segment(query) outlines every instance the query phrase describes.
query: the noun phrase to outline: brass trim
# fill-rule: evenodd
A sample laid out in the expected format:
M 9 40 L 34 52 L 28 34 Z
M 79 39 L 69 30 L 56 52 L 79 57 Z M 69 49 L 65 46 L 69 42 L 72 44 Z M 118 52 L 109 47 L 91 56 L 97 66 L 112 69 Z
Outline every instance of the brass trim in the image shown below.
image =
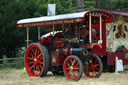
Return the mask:
M 78 42 L 78 38 L 73 38 L 69 40 L 69 43 L 77 43 Z
M 83 55 L 86 56 L 88 55 L 88 50 L 83 50 Z
M 128 61 L 128 53 L 126 53 L 125 56 L 124 56 L 127 61 Z
M 100 40 L 102 40 L 102 16 L 100 14 Z
M 92 24 L 91 21 L 91 12 L 89 15 L 89 41 L 91 44 L 92 40 L 92 36 L 91 33 L 92 35 L 91 31 L 92 33 L 91 27 L 92 29 L 91 24 Z

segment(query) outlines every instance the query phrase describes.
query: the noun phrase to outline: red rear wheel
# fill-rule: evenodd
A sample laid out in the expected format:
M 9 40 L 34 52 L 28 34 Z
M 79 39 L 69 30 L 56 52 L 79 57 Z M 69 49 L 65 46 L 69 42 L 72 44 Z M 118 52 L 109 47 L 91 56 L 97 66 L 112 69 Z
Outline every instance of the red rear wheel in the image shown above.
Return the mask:
M 26 70 L 29 76 L 45 76 L 49 68 L 49 63 L 50 59 L 49 61 L 49 56 L 46 48 L 38 43 L 34 43 L 30 45 L 27 49 L 25 55 L 25 64 Z
M 67 57 L 64 62 L 64 73 L 67 78 L 71 80 L 79 80 L 81 78 L 83 71 L 83 65 L 80 59 L 76 56 L 70 55 L 72 56 Z
M 103 65 L 99 57 L 95 55 L 89 55 L 89 59 L 87 64 L 84 64 L 84 72 L 86 76 L 92 78 L 96 78 L 100 76 L 103 70 Z

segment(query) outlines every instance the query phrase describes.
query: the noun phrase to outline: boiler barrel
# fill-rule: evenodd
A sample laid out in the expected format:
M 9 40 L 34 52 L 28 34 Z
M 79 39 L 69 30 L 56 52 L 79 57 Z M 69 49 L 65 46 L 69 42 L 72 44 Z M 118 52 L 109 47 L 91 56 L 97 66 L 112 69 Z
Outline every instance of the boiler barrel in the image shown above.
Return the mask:
M 71 54 L 74 55 L 83 56 L 87 56 L 89 52 L 89 49 L 83 48 L 72 48 L 71 50 Z

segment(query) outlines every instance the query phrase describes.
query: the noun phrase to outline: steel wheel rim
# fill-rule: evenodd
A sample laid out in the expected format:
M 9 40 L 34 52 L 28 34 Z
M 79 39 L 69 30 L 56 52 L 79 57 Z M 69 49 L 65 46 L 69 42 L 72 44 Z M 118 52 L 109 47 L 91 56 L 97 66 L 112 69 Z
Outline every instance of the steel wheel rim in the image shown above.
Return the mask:
M 95 78 L 99 75 L 101 67 L 100 69 L 100 63 L 96 57 L 95 56 L 91 56 L 88 62 L 88 64 L 84 64 L 84 72 L 87 76 L 91 78 Z
M 64 71 L 67 78 L 71 80 L 77 80 L 77 79 L 80 75 L 80 64 L 76 58 L 72 57 L 71 57 L 67 59 L 64 65 Z
M 29 76 L 40 76 L 41 72 L 42 73 L 44 66 L 44 57 L 42 52 L 40 48 L 36 45 L 32 45 L 30 46 L 29 46 L 26 52 L 25 57 L 25 64 L 26 70 Z

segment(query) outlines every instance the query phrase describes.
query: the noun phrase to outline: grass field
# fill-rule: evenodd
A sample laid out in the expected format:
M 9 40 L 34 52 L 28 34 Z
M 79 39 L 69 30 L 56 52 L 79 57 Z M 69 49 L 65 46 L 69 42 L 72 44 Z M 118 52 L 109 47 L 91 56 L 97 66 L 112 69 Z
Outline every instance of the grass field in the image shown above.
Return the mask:
M 78 81 L 73 81 L 67 80 L 65 76 L 56 76 L 54 75 L 50 72 L 48 73 L 46 77 L 41 77 L 43 78 L 37 77 L 30 77 L 26 74 L 23 74 L 22 70 L 24 69 L 1 69 L 0 72 L 0 85 L 128 85 L 128 73 L 127 71 L 122 73 L 117 74 L 113 73 L 103 73 L 100 78 L 93 79 L 89 78 L 88 78 L 83 74 L 82 78 Z

